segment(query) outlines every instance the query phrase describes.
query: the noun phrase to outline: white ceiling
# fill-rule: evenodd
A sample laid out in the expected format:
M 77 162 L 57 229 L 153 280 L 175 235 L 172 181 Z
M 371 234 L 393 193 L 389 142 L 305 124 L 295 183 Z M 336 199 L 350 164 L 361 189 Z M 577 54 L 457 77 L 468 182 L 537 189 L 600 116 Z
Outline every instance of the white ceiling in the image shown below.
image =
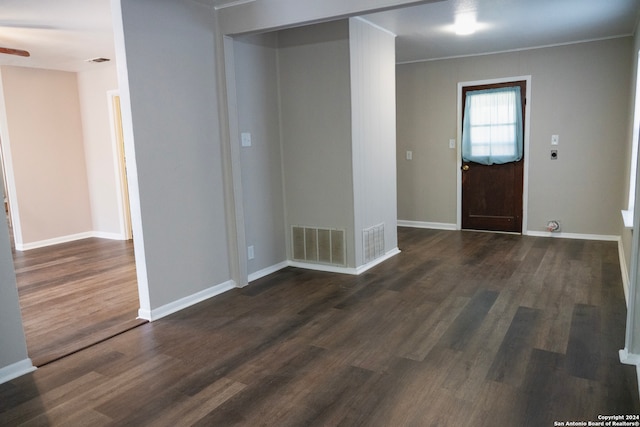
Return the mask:
M 633 34 L 640 6 L 639 0 L 446 0 L 403 9 L 367 15 L 366 19 L 398 35 L 397 42 L 397 60 L 402 62 L 496 52 L 614 37 Z M 97 57 L 115 58 L 111 22 L 110 0 L 2 0 L 0 11 L 0 46 L 28 50 L 32 56 L 28 58 L 0 54 L 0 65 L 11 65 L 73 71 L 81 71 L 102 66 L 85 60 Z M 473 13 L 483 28 L 473 35 L 457 36 L 450 29 L 457 13 Z M 232 0 L 205 0 L 208 4 L 224 5 Z
M 0 46 L 4 47 L 27 50 L 32 54 L 27 58 L 10 55 L 0 54 L 0 65 L 11 65 L 71 71 L 80 71 L 101 66 L 100 64 L 88 63 L 84 61 L 96 57 L 106 57 L 113 60 L 115 55 L 111 19 L 110 0 L 0 0 Z
M 630 35 L 634 33 L 640 5 L 639 0 L 449 0 L 366 16 L 368 20 L 397 34 L 397 61 L 402 62 L 514 50 Z M 476 16 L 477 21 L 483 28 L 473 35 L 461 36 L 454 34 L 451 28 L 458 13 L 470 13 Z

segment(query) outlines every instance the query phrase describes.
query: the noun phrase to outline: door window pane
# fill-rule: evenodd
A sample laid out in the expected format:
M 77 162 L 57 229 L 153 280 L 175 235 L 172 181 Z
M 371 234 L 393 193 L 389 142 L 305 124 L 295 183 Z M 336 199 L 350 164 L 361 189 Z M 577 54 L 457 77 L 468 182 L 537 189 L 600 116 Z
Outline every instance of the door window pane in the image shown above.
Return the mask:
M 462 138 L 462 161 L 486 164 L 501 164 L 521 160 L 523 149 L 522 110 L 520 86 L 470 91 L 466 93 Z

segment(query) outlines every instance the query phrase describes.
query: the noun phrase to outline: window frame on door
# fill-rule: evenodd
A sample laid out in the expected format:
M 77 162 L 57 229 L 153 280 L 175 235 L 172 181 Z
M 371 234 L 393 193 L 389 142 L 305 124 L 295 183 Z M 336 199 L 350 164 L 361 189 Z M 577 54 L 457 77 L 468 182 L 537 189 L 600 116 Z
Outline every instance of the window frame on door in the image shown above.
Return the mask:
M 473 162 L 487 165 L 508 163 L 522 160 L 523 154 L 523 146 L 524 134 L 523 113 L 526 95 L 525 81 L 509 84 L 487 85 L 480 88 L 469 86 L 463 88 L 462 143 L 462 154 L 463 162 Z M 480 151 L 474 153 L 474 148 Z M 501 141 L 499 136 L 503 137 Z

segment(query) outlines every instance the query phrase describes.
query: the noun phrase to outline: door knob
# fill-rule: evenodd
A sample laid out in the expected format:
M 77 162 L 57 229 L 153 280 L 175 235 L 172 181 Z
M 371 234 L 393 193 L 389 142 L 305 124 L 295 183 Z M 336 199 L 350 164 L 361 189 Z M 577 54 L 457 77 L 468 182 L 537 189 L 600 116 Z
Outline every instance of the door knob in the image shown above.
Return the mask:
M 470 170 L 469 169 L 469 165 L 465 165 L 467 164 L 463 165 L 461 169 L 464 171 Z

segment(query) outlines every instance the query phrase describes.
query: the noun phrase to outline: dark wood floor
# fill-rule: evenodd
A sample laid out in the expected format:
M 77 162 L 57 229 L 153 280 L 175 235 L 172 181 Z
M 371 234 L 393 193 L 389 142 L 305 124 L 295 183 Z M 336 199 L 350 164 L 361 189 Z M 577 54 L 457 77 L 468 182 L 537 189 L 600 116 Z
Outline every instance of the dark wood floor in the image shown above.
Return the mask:
M 160 320 L 139 327 L 0 386 L 0 425 L 97 425 L 232 426 L 552 426 L 555 421 L 596 421 L 599 415 L 638 414 L 640 409 L 635 367 L 620 364 L 617 351 L 624 346 L 625 307 L 616 243 L 540 238 L 498 234 L 425 230 L 400 228 L 399 235 L 401 254 L 358 277 L 289 268 Z
M 13 252 L 19 296 L 29 355 L 35 365 L 39 366 L 145 322 L 136 319 L 139 306 L 133 247 L 133 242 L 91 238 L 32 250 Z

